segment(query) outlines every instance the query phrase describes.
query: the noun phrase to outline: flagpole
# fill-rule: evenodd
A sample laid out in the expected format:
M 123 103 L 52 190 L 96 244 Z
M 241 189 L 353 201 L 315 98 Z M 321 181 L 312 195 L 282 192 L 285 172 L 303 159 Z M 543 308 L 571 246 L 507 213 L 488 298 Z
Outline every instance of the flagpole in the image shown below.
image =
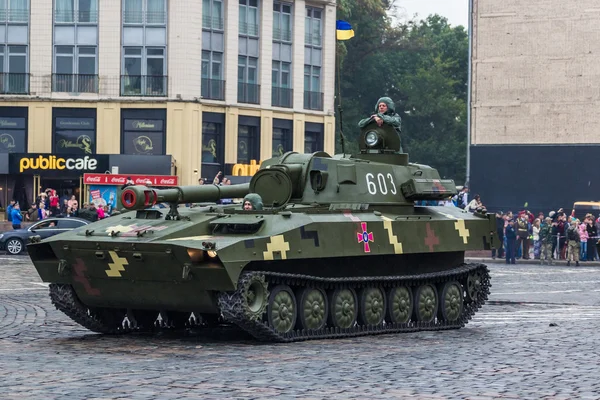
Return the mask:
M 343 116 L 342 102 L 341 91 L 341 72 L 339 50 L 340 43 L 336 40 L 336 60 L 338 76 L 338 113 L 339 117 L 340 139 L 343 156 L 345 156 L 345 143 L 343 131 L 343 120 L 342 122 Z M 337 35 L 337 28 L 336 30 L 336 37 Z

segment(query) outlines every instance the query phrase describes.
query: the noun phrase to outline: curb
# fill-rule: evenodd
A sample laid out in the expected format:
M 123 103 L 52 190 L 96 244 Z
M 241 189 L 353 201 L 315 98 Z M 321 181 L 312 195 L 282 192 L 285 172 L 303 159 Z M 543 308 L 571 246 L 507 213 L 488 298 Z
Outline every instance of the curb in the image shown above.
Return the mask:
M 493 263 L 504 264 L 506 259 L 500 258 L 495 259 L 489 258 L 465 257 L 465 262 L 474 263 L 482 263 L 486 264 L 489 263 Z M 594 261 L 590 262 L 586 261 L 581 261 L 579 267 L 600 267 L 600 261 Z M 539 260 L 516 260 L 516 265 L 520 264 L 537 265 L 541 265 Z M 567 266 L 567 260 L 553 260 L 553 266 Z M 575 266 L 573 263 L 571 266 Z

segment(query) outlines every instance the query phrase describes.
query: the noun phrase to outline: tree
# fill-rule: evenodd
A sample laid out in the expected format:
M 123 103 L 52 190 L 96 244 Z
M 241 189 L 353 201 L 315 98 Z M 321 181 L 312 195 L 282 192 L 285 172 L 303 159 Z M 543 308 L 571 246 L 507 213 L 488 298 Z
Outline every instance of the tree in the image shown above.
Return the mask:
M 392 5 L 378 1 L 359 0 L 355 2 L 344 1 L 339 4 L 339 18 L 350 20 L 356 33 L 354 38 L 339 45 L 338 54 L 346 60 L 351 59 L 353 63 L 341 62 L 340 81 L 342 105 L 344 112 L 344 133 L 346 137 L 346 152 L 357 152 L 358 120 L 371 113 L 378 98 L 386 94 L 395 101 L 397 112 L 403 117 L 402 132 L 403 149 L 410 154 L 411 161 L 427 164 L 437 168 L 442 177 L 453 178 L 458 184 L 465 180 L 467 112 L 468 35 L 462 26 L 451 27 L 445 18 L 435 15 L 421 21 L 393 26 L 385 11 Z

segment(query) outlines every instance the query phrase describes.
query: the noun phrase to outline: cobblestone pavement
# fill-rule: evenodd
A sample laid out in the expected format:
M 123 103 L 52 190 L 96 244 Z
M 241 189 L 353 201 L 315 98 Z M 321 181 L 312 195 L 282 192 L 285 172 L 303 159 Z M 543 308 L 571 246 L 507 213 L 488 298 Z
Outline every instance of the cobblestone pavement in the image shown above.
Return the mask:
M 600 397 L 599 364 L 600 271 L 596 268 L 491 265 L 493 286 L 490 301 L 465 328 L 453 331 L 387 335 L 328 341 L 313 341 L 291 344 L 260 344 L 238 338 L 216 339 L 179 335 L 112 337 L 93 334 L 73 323 L 51 306 L 45 286 L 41 283 L 27 257 L 0 257 L 0 399 L 85 399 L 298 398 L 315 399 L 382 398 L 465 399 L 500 398 L 565 399 L 569 398 L 596 399 Z

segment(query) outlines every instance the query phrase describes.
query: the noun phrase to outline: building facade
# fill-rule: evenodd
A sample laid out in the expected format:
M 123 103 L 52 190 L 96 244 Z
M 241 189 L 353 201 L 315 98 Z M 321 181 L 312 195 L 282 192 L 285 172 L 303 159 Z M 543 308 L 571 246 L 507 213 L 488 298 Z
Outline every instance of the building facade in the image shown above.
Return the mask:
M 546 0 L 518 1 L 472 0 L 472 27 L 470 151 L 470 185 L 473 192 L 481 193 L 483 203 L 493 210 L 517 210 L 526 206 L 546 213 L 559 207 L 570 210 L 575 200 L 600 200 L 600 183 L 596 159 L 600 151 L 600 42 L 595 40 L 600 33 L 600 8 L 594 0 Z
M 0 169 L 3 203 L 24 187 L 28 197 L 33 197 L 33 187 L 57 184 L 68 177 L 79 189 L 83 172 L 106 172 L 98 170 L 72 170 L 70 175 L 40 167 L 30 169 L 33 180 L 17 167 L 25 160 L 54 156 L 70 159 L 108 155 L 126 155 L 106 160 L 129 160 L 128 165 L 97 165 L 121 173 L 148 173 L 148 167 L 156 174 L 178 175 L 180 184 L 196 184 L 201 177 L 212 179 L 218 171 L 239 173 L 253 168 L 240 168 L 288 151 L 306 152 L 334 150 L 335 3 L 322 1 L 216 0 L 0 0 L 0 156 Z M 133 166 L 131 160 L 140 160 L 138 169 Z

